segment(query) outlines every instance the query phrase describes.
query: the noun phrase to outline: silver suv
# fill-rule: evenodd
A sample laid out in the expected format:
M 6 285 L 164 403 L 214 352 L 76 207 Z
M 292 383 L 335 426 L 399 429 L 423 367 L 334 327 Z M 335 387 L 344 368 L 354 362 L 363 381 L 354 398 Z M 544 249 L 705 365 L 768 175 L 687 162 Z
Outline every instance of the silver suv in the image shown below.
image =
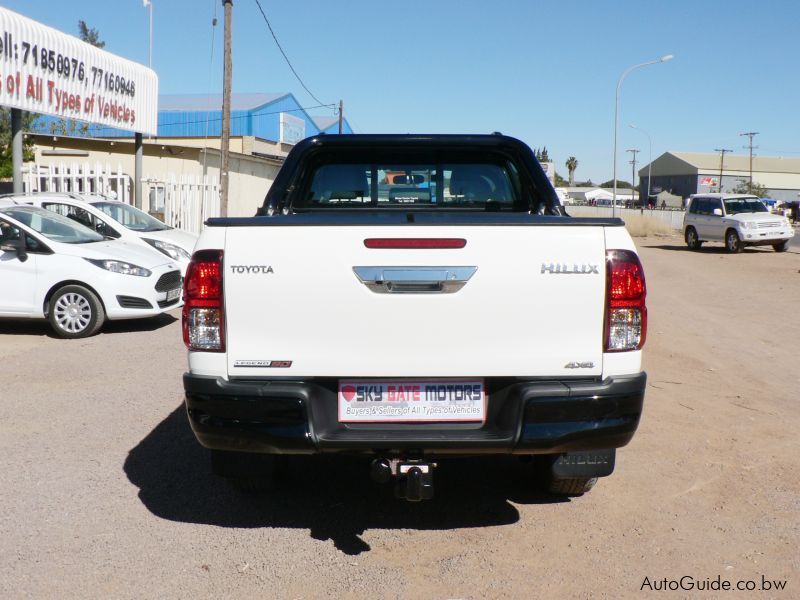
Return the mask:
M 698 250 L 705 241 L 723 241 L 727 250 L 732 253 L 740 253 L 745 245 L 772 245 L 777 252 L 783 252 L 787 250 L 794 231 L 787 218 L 769 213 L 763 202 L 755 196 L 735 194 L 696 194 L 691 196 L 685 213 L 683 227 L 686 244 L 690 249 Z

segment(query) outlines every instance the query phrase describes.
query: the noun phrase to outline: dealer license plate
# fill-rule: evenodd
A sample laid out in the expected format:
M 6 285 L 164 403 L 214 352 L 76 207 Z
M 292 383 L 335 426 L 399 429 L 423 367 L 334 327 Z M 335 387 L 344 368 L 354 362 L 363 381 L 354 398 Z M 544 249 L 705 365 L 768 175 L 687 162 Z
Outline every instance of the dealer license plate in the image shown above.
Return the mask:
M 485 420 L 486 400 L 483 380 L 479 379 L 441 380 L 341 380 L 338 389 L 338 414 L 340 422 L 480 422 Z
M 167 292 L 166 299 L 167 301 L 171 301 L 179 297 L 181 293 L 181 288 L 174 288 L 176 289 L 168 290 Z

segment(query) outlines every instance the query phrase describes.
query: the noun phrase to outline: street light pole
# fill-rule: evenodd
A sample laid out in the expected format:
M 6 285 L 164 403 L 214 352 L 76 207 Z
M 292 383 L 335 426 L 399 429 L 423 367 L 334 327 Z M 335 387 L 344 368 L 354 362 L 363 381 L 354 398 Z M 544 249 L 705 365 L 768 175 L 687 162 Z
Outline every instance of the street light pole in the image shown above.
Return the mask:
M 613 174 L 613 188 L 612 211 L 612 218 L 615 214 L 617 188 L 617 178 L 616 174 L 617 160 L 617 144 L 618 122 L 619 94 L 622 82 L 627 75 L 634 70 L 643 67 L 668 61 L 672 59 L 674 55 L 668 54 L 658 59 L 634 65 L 625 70 L 619 78 L 616 89 L 615 102 L 614 125 Z
M 152 53 L 153 31 L 153 11 L 152 0 L 143 0 L 144 7 L 149 8 L 149 68 L 153 69 L 152 68 Z
M 633 124 L 629 124 L 630 127 L 639 131 L 645 134 L 648 137 L 649 151 L 648 178 L 647 191 L 647 201 L 649 202 L 651 191 L 651 180 L 652 158 L 652 142 L 650 134 L 646 131 L 639 127 Z M 640 197 L 640 212 L 643 212 L 643 204 Z
M 636 159 L 636 154 L 641 151 L 638 149 L 629 149 L 625 151 L 632 153 L 632 160 L 629 162 L 632 166 L 632 170 L 631 193 L 631 205 L 633 202 L 633 198 L 635 178 L 635 167 L 637 162 Z M 641 203 L 641 196 L 640 201 Z

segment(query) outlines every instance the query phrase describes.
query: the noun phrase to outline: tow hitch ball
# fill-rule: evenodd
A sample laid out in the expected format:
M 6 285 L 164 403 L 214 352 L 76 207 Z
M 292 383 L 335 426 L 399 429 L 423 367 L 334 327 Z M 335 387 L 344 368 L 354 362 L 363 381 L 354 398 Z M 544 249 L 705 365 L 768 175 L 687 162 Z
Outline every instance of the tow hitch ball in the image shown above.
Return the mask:
M 373 461 L 370 468 L 371 479 L 378 483 L 388 483 L 394 476 L 395 480 L 395 496 L 409 501 L 419 501 L 433 498 L 434 492 L 433 471 L 437 464 L 414 460 L 385 459 L 381 458 Z

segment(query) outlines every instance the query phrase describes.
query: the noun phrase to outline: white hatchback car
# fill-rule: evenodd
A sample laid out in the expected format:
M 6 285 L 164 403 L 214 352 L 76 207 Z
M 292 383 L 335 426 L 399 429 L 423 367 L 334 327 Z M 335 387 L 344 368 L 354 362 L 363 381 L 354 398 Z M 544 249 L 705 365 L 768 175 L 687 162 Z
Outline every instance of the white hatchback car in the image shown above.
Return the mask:
M 183 277 L 187 267 L 198 236 L 169 226 L 145 212 L 125 203 L 95 195 L 60 194 L 44 192 L 32 195 L 20 195 L 6 197 L 16 202 L 29 204 L 50 210 L 76 221 L 96 231 L 104 236 L 156 249 L 177 263 Z
M 685 240 L 689 249 L 698 250 L 705 241 L 723 241 L 727 250 L 733 253 L 741 252 L 744 246 L 753 245 L 772 245 L 777 252 L 787 251 L 794 231 L 786 217 L 769 213 L 768 209 L 757 197 L 746 195 L 713 193 L 715 194 L 696 194 L 691 196 L 686 208 L 683 226 Z
M 155 316 L 181 305 L 181 274 L 176 264 L 158 251 L 116 240 L 107 240 L 100 234 L 66 217 L 41 208 L 16 204 L 0 198 L 0 318 L 47 318 L 58 337 L 79 338 L 95 334 L 106 320 L 141 318 Z

